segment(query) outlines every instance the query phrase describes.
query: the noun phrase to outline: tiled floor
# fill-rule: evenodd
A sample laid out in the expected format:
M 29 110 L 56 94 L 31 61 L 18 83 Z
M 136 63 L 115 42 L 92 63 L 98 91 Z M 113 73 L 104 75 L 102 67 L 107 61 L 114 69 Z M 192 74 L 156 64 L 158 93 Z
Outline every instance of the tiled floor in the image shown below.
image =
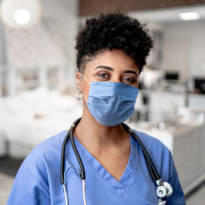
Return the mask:
M 14 178 L 19 167 L 22 162 L 22 159 L 3 158 L 2 158 L 0 158 L 0 205 L 5 205 L 8 198 L 8 196 L 12 186 Z
M 8 158 L 4 158 L 6 159 L 0 159 L 0 205 L 5 205 L 8 198 L 9 193 L 12 186 L 13 180 L 16 172 L 19 166 L 19 164 L 23 161 L 21 160 L 16 160 Z M 204 205 L 205 203 L 205 182 L 202 187 L 199 189 L 192 195 L 187 199 L 186 205 Z

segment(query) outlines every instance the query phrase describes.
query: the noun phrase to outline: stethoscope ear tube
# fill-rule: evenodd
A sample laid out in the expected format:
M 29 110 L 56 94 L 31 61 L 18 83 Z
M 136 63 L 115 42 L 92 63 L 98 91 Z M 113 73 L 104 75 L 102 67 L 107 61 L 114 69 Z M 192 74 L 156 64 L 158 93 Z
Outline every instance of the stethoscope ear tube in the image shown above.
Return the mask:
M 75 155 L 78 161 L 80 168 L 80 176 L 81 180 L 85 180 L 85 171 L 84 166 L 79 154 L 74 141 L 73 134 L 73 128 L 70 133 L 70 139 L 73 149 L 75 153 Z
M 62 146 L 61 152 L 61 156 L 60 169 L 60 174 L 61 184 L 64 184 L 64 170 L 65 162 L 64 158 L 65 152 L 66 143 L 70 135 L 70 130 L 72 129 L 71 127 L 67 134 L 65 138 L 64 139 Z
M 62 145 L 61 154 L 60 170 L 60 174 L 61 184 L 64 184 L 64 173 L 65 163 L 65 159 L 64 161 L 66 143 L 68 140 L 70 138 L 72 145 L 74 151 L 77 159 L 80 166 L 81 172 L 80 170 L 80 175 L 81 179 L 85 179 L 85 173 L 83 164 L 81 159 L 74 142 L 73 135 L 73 131 L 74 129 L 80 121 L 81 118 L 80 118 L 76 120 L 72 125 L 70 129 L 67 133 L 66 137 L 65 137 Z

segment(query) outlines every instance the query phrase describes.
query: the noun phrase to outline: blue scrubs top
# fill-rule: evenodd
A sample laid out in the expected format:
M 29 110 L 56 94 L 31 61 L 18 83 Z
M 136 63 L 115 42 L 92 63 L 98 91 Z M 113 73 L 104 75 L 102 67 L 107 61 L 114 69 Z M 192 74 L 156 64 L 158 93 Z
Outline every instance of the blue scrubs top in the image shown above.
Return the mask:
M 86 195 L 87 205 L 112 205 L 116 204 L 121 205 L 155 205 L 159 202 L 155 192 L 155 186 L 149 173 L 140 147 L 134 139 L 130 137 L 131 150 L 128 163 L 120 180 L 117 180 L 109 174 L 106 170 L 84 146 L 75 138 L 76 144 L 85 167 L 86 177 Z M 64 205 L 65 203 L 63 188 L 60 181 L 60 167 L 61 147 L 67 131 L 63 131 L 38 145 L 27 157 L 22 164 L 17 174 L 8 200 L 7 205 L 21 204 L 22 205 Z M 162 179 L 169 182 L 172 186 L 174 191 L 172 196 L 167 201 L 167 205 L 185 205 L 184 195 L 178 177 L 171 154 L 167 147 L 158 140 L 144 133 L 136 131 L 150 155 Z M 65 170 L 64 174 L 67 188 L 69 205 L 83 205 L 83 197 L 81 180 L 79 176 L 79 167 L 69 140 L 66 145 L 65 164 Z

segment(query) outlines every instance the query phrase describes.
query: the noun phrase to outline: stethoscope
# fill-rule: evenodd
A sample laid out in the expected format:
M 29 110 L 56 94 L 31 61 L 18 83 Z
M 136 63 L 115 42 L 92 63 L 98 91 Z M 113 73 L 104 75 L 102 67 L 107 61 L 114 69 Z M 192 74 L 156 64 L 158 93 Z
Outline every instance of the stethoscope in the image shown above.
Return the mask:
M 126 131 L 128 131 L 135 140 L 137 141 L 141 148 L 150 174 L 153 181 L 156 186 L 156 194 L 159 200 L 157 205 L 165 205 L 166 203 L 165 199 L 171 196 L 173 192 L 172 186 L 167 182 L 163 181 L 158 173 L 156 168 L 153 163 L 148 153 L 143 144 L 137 135 L 130 127 L 123 123 L 122 124 L 122 125 Z M 81 118 L 78 118 L 71 126 L 71 127 L 63 141 L 61 152 L 60 173 L 61 182 L 63 187 L 66 205 L 68 205 L 68 197 L 66 188 L 65 183 L 64 175 L 65 155 L 65 150 L 66 144 L 69 138 L 70 138 L 71 144 L 78 162 L 80 167 L 80 170 L 79 175 L 81 179 L 82 183 L 83 197 L 84 205 L 87 205 L 86 201 L 85 188 L 85 177 L 86 179 L 84 166 L 78 151 L 75 144 L 73 134 L 75 128 L 78 124 L 79 123 Z

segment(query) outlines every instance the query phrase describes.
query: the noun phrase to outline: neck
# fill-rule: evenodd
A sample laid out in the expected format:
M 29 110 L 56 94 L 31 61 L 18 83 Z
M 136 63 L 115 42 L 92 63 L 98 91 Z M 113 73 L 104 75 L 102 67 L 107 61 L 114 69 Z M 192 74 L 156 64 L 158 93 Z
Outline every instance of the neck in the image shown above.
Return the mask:
M 89 111 L 86 105 L 84 105 L 83 108 L 83 114 L 81 119 L 79 123 L 74 132 L 74 136 L 87 148 L 89 149 L 94 148 L 98 150 L 106 149 L 113 146 L 117 147 L 121 149 L 125 144 L 125 143 L 129 145 L 129 135 L 120 124 L 113 127 L 108 127 L 103 125 L 96 121 Z

